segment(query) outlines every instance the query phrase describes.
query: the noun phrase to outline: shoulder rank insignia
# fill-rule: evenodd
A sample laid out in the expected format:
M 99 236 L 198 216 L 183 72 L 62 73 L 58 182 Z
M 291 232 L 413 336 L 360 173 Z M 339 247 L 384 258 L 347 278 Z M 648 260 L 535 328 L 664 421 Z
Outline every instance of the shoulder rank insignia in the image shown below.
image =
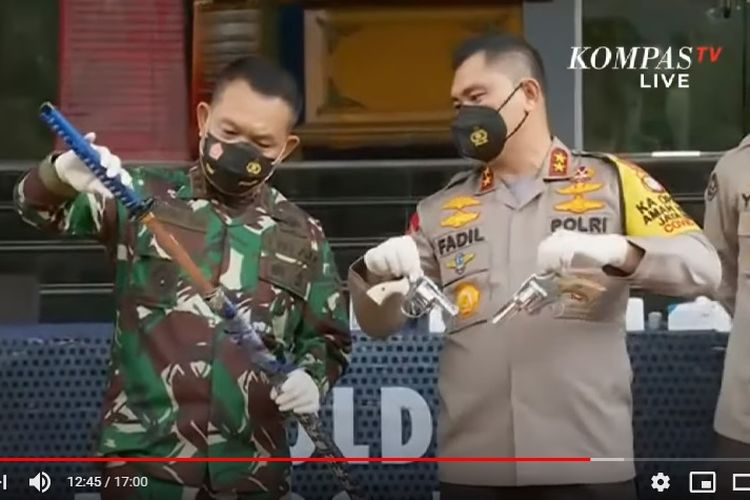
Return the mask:
M 493 188 L 495 183 L 494 180 L 494 174 L 492 169 L 486 166 L 481 169 L 479 192 L 483 193 Z
M 555 177 L 562 178 L 568 176 L 569 158 L 568 152 L 562 148 L 553 148 L 550 154 L 548 173 L 548 177 Z

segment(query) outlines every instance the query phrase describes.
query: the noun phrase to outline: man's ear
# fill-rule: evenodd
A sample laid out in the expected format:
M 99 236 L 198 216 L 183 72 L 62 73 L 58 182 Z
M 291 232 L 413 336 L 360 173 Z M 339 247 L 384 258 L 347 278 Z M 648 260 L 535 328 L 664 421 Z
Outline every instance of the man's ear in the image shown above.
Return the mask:
M 208 119 L 210 112 L 210 105 L 204 101 L 201 101 L 196 108 L 196 114 L 197 122 L 199 130 L 199 134 L 202 138 L 206 134 L 208 126 Z
M 529 79 L 524 82 L 522 86 L 522 90 L 526 96 L 527 106 L 527 111 L 531 111 L 532 109 L 540 104 L 542 100 L 542 90 L 539 82 L 534 79 Z
M 279 159 L 279 162 L 283 161 L 290 156 L 293 151 L 299 146 L 300 142 L 300 138 L 296 135 L 289 135 L 286 142 L 282 155 Z

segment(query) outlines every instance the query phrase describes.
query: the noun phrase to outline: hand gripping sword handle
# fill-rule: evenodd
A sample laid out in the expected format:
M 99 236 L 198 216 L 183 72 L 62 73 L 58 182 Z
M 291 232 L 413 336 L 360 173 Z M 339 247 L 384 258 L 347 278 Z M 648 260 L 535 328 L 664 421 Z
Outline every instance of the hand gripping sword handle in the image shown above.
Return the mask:
M 280 393 L 289 373 L 296 368 L 292 363 L 280 363 L 266 347 L 257 332 L 237 310 L 236 306 L 227 298 L 221 289 L 217 289 L 215 293 L 208 301 L 211 307 L 228 320 L 227 330 L 230 335 L 234 333 L 239 342 L 248 344 L 251 360 L 268 374 L 272 385 Z M 291 414 L 304 429 L 312 441 L 320 456 L 343 460 L 344 456 L 329 434 L 324 431 L 319 414 Z M 366 500 L 365 496 L 361 494 L 357 485 L 352 481 L 345 460 L 327 461 L 328 467 L 348 494 L 351 500 Z
M 351 478 L 348 465 L 342 452 L 328 433 L 323 429 L 320 415 L 313 413 L 307 414 L 293 414 L 301 426 L 309 436 L 319 454 L 332 460 L 325 462 L 351 500 L 367 500 L 366 496 L 361 492 L 358 486 Z M 270 377 L 271 383 L 281 393 L 281 388 L 287 376 L 279 373 Z
M 113 195 L 124 205 L 133 217 L 139 217 L 149 210 L 149 203 L 141 199 L 135 191 L 129 188 L 118 179 L 106 176 L 106 169 L 100 164 L 100 155 L 74 126 L 49 102 L 45 102 L 40 108 L 40 116 L 48 125 L 68 146 Z

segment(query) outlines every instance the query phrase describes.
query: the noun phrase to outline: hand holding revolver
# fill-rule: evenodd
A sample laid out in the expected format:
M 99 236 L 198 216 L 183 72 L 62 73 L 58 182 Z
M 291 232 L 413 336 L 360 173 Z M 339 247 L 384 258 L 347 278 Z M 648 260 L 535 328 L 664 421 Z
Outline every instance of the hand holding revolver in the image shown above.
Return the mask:
M 438 307 L 452 316 L 458 315 L 458 307 L 447 298 L 436 284 L 424 275 L 417 246 L 414 240 L 411 236 L 406 235 L 389 239 L 366 253 L 364 259 L 368 271 L 376 275 L 398 278 L 404 278 L 400 281 L 373 288 L 371 296 L 384 296 L 392 292 L 398 292 L 404 295 L 402 311 L 407 317 L 419 317 L 427 313 L 434 307 Z
M 537 256 L 537 266 L 539 272 L 529 277 L 519 288 L 513 296 L 492 318 L 493 325 L 521 311 L 533 314 L 567 294 L 589 302 L 606 289 L 597 282 L 573 275 L 573 268 L 614 268 L 623 273 L 630 273 L 636 268 L 642 254 L 621 235 L 593 235 L 564 230 L 560 230 L 545 239 L 539 246 Z

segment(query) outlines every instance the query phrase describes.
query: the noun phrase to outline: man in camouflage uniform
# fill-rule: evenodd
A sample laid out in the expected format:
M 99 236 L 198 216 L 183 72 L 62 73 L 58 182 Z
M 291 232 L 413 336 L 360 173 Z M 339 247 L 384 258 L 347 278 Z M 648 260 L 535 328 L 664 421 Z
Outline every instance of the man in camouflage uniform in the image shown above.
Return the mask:
M 289 452 L 282 412 L 317 413 L 320 400 L 346 368 L 352 343 L 333 254 L 319 224 L 266 183 L 275 168 L 299 143 L 290 131 L 298 116 L 301 101 L 293 78 L 269 62 L 256 58 L 243 58 L 229 65 L 218 77 L 212 102 L 197 105 L 201 156 L 197 165 L 186 168 L 139 168 L 126 172 L 107 148 L 95 146 L 110 177 L 118 177 L 142 195 L 156 198 L 155 215 L 184 247 L 208 280 L 224 288 L 279 361 L 288 356 L 297 366 L 279 392 L 271 388 L 267 376 L 250 361 L 246 351 L 226 335 L 221 318 L 212 312 L 178 264 L 166 253 L 142 224 L 130 221 L 126 212 L 70 151 L 49 157 L 20 180 L 14 193 L 20 215 L 34 226 L 71 236 L 94 237 L 106 245 L 116 265 L 115 284 L 117 315 L 108 386 L 104 399 L 99 455 L 118 457 L 287 457 Z M 184 499 L 227 498 L 276 499 L 289 495 L 289 462 L 181 462 L 125 463 L 109 462 L 106 473 L 112 480 L 102 494 L 105 499 L 133 498 Z M 120 476 L 148 475 L 148 487 L 124 487 Z

